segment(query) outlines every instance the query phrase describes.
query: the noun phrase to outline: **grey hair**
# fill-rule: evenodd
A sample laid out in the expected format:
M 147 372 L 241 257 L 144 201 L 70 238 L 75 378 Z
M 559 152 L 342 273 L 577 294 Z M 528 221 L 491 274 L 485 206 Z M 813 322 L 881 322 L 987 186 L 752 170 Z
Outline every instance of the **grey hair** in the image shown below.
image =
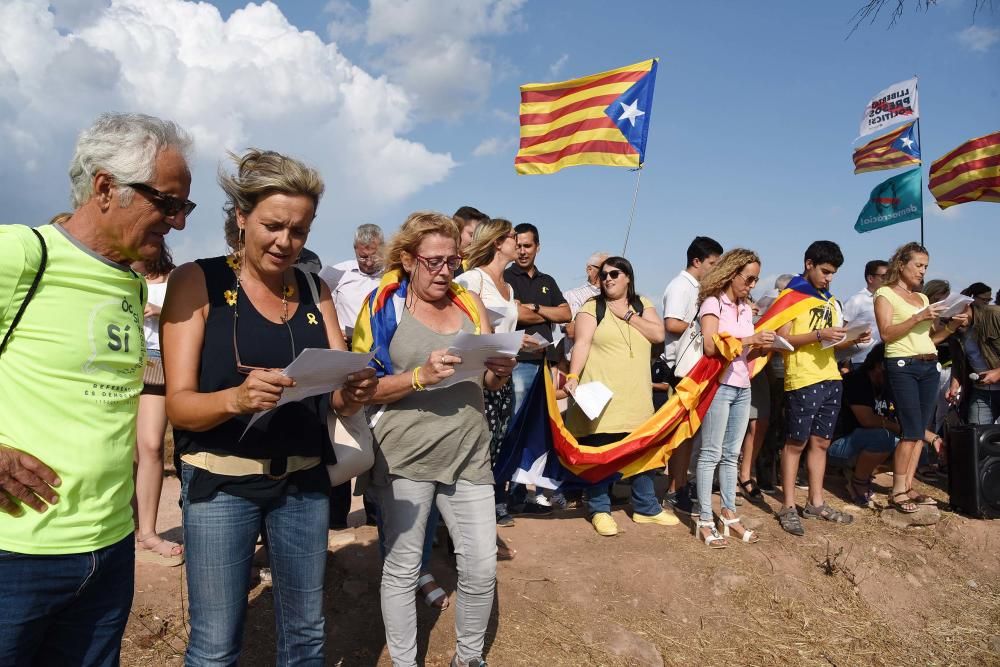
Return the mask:
M 384 241 L 382 229 L 378 225 L 372 224 L 361 224 L 356 230 L 354 240 L 355 245 L 366 245 L 375 244 L 382 245 Z
M 599 266 L 603 265 L 604 261 L 610 256 L 609 253 L 603 252 L 596 252 L 590 256 L 587 261 L 587 266 Z
M 794 276 L 791 274 L 780 274 L 776 279 L 774 285 L 776 289 L 781 290 L 785 289 Z
M 93 178 L 101 171 L 108 173 L 120 187 L 128 183 L 145 183 L 155 178 L 155 162 L 159 153 L 166 148 L 174 148 L 186 157 L 192 146 L 192 138 L 174 122 L 138 113 L 104 113 L 99 116 L 93 125 L 80 134 L 69 169 L 71 185 L 71 202 L 74 210 L 87 202 L 93 194 Z M 131 203 L 133 192 L 131 188 L 121 187 L 119 197 L 120 206 L 124 208 Z

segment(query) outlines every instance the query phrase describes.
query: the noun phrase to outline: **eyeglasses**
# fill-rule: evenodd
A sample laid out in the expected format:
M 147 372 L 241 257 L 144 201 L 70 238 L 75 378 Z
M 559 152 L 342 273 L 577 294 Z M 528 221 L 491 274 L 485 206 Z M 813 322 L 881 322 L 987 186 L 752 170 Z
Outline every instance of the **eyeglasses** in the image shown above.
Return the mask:
M 446 265 L 452 273 L 460 267 L 463 259 L 460 255 L 456 255 L 445 257 L 427 257 L 419 255 L 413 255 L 432 273 L 439 273 Z
M 237 373 L 244 375 L 248 375 L 255 370 L 273 370 L 269 367 L 252 366 L 242 363 L 238 346 L 238 338 L 239 304 L 238 299 L 241 291 L 239 280 L 237 280 L 236 289 L 236 295 L 233 304 L 233 346 Z M 291 348 L 291 354 L 289 363 L 297 357 L 293 331 L 287 321 L 283 323 L 288 332 Z
M 606 280 L 609 278 L 613 280 L 617 278 L 624 273 L 623 271 L 616 269 L 608 271 L 600 271 L 599 276 L 602 281 Z
M 881 273 L 872 274 L 872 276 L 877 278 L 880 279 L 884 279 L 887 274 L 887 272 L 879 272 Z
M 988 305 L 991 301 L 991 294 L 985 294 L 983 295 L 978 295 L 973 297 L 975 301 L 984 304 Z
M 167 217 L 174 217 L 182 213 L 185 217 L 189 216 L 196 206 L 194 202 L 163 192 L 144 183 L 127 183 L 126 185 L 143 194 L 152 202 L 157 209 Z
M 600 265 L 589 264 L 588 263 L 587 268 L 594 269 L 599 271 L 600 269 Z
M 741 273 L 737 274 L 742 277 L 747 286 L 752 287 L 757 284 L 759 280 L 759 276 L 747 276 Z

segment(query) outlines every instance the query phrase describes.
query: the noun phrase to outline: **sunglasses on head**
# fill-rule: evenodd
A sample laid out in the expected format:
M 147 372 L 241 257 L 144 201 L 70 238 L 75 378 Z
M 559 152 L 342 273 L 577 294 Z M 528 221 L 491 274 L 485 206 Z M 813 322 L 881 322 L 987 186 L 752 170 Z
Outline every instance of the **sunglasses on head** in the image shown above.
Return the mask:
M 167 217 L 174 217 L 182 213 L 185 217 L 189 216 L 196 206 L 194 202 L 165 193 L 155 188 L 144 183 L 127 183 L 126 185 L 146 196 L 157 209 Z
M 613 280 L 617 278 L 625 272 L 617 269 L 613 269 L 608 271 L 600 271 L 599 276 L 602 281 L 609 278 Z

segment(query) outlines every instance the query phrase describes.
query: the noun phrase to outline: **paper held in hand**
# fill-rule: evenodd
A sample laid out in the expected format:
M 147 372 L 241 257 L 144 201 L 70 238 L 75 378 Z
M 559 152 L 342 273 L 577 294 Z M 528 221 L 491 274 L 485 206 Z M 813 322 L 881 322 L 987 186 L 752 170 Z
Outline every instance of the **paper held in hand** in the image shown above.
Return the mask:
M 455 366 L 455 373 L 439 383 L 427 386 L 428 390 L 439 389 L 481 376 L 485 372 L 485 361 L 492 357 L 515 357 L 520 349 L 523 333 L 519 331 L 507 333 L 485 334 L 479 335 L 463 332 L 457 335 L 448 349 L 448 353 L 460 357 L 463 361 Z
M 333 392 L 345 384 L 349 375 L 366 368 L 374 356 L 374 352 L 365 354 L 318 348 L 306 348 L 282 371 L 283 375 L 294 378 L 296 382 L 295 386 L 285 388 L 277 404 L 279 406 L 290 402 L 302 400 L 311 396 Z M 272 410 L 268 410 L 254 414 L 240 438 L 242 439 L 257 420 Z
M 823 341 L 821 345 L 821 349 L 827 349 L 847 341 L 855 340 L 862 336 L 864 333 L 870 329 L 870 325 L 866 324 L 857 324 L 847 328 L 843 337 L 838 340 L 832 341 Z
M 938 317 L 944 319 L 951 318 L 962 313 L 968 305 L 972 303 L 975 299 L 958 293 L 951 293 L 949 296 L 937 304 L 942 310 Z
M 553 344 L 553 341 L 549 341 L 543 336 L 537 332 L 525 337 L 526 339 L 531 341 L 540 348 L 548 347 Z
M 793 352 L 795 348 L 784 338 L 779 335 L 775 334 L 774 341 L 772 345 L 773 349 L 778 350 Z
M 573 393 L 573 397 L 576 403 L 588 418 L 593 421 L 599 416 L 613 396 L 613 392 L 605 385 L 598 381 L 578 385 Z

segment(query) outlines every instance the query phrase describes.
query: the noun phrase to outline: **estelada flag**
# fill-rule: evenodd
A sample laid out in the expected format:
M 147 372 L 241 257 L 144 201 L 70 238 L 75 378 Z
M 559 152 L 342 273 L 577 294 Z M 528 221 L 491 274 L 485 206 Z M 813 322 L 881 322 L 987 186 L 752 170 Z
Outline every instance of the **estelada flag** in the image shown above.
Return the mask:
M 928 187 L 942 209 L 959 204 L 974 201 L 1000 202 L 1000 132 L 996 132 L 966 142 L 944 156 L 934 161 L 931 166 Z
M 921 163 L 920 150 L 915 130 L 915 121 L 890 132 L 854 150 L 853 154 L 854 170 L 855 174 L 887 169 L 892 169 Z
M 643 164 L 649 127 L 658 59 L 651 59 L 633 65 L 576 79 L 554 83 L 528 84 L 521 86 L 520 121 L 520 147 L 515 159 L 515 168 L 518 174 L 550 174 L 569 166 L 587 164 L 636 168 Z
M 741 341 L 727 334 L 716 334 L 715 343 L 722 356 L 703 357 L 679 383 L 672 398 L 646 421 L 620 440 L 601 446 L 581 445 L 566 427 L 560 414 L 550 373 L 543 369 L 530 391 L 501 446 L 494 469 L 497 481 L 513 480 L 549 487 L 570 487 L 606 483 L 663 467 L 669 459 L 673 450 L 696 433 L 719 387 L 721 373 L 742 351 Z M 816 289 L 801 276 L 795 276 L 757 323 L 756 330 L 775 330 L 810 310 L 836 307 L 833 295 Z M 758 357 L 753 364 L 753 374 L 760 372 L 766 363 L 766 357 Z

